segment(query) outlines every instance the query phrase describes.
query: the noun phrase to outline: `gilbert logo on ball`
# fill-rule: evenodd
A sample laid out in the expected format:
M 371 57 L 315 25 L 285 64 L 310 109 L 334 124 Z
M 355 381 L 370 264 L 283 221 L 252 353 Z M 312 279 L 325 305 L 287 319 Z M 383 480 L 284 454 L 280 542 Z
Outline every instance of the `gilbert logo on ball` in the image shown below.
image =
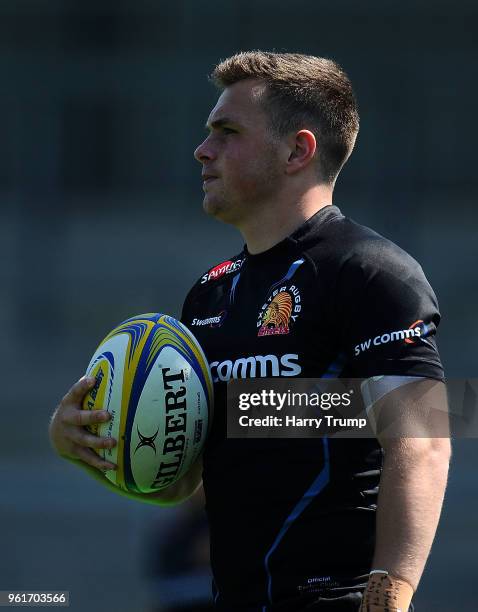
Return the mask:
M 200 455 L 212 420 L 213 389 L 209 366 L 202 350 L 192 333 L 176 319 L 166 315 L 154 313 L 139 315 L 127 320 L 111 331 L 101 343 L 91 359 L 86 374 L 96 378 L 96 383 L 83 400 L 83 410 L 106 409 L 112 416 L 111 421 L 89 428 L 97 435 L 115 438 L 118 443 L 115 448 L 98 450 L 100 456 L 117 464 L 118 469 L 105 472 L 111 482 L 127 491 L 142 493 L 156 492 L 169 486 L 186 473 Z

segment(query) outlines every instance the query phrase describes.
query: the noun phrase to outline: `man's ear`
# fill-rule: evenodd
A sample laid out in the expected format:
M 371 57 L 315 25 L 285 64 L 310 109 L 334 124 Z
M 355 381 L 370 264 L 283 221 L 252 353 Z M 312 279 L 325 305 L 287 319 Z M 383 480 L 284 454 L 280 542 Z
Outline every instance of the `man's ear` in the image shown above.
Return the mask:
M 315 136 L 311 131 L 303 129 L 290 136 L 290 152 L 286 167 L 286 174 L 294 174 L 308 165 L 314 156 L 317 148 L 317 144 Z

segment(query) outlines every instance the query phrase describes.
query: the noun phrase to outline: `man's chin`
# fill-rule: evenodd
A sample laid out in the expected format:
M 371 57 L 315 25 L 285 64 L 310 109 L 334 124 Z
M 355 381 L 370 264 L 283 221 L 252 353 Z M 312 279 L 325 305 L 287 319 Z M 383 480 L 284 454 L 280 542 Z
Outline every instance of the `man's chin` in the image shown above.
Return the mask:
M 216 219 L 225 223 L 234 223 L 232 216 L 230 211 L 225 203 L 216 199 L 211 198 L 206 195 L 203 201 L 203 209 L 206 214 Z
M 220 216 L 224 208 L 220 201 L 219 203 L 216 199 L 212 198 L 206 194 L 203 201 L 203 209 L 205 213 L 211 216 L 216 217 Z

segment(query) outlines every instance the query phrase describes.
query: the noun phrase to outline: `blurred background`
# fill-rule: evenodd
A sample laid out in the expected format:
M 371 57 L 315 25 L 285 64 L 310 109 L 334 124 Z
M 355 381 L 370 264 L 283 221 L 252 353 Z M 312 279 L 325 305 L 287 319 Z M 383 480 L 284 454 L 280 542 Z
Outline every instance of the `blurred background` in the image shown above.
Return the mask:
M 176 510 L 146 506 L 114 495 L 51 452 L 47 437 L 48 417 L 61 396 L 81 376 L 96 345 L 115 324 L 136 313 L 161 311 L 178 316 L 186 290 L 208 268 L 240 250 L 243 244 L 235 231 L 203 216 L 200 168 L 191 153 L 205 135 L 203 127 L 217 94 L 206 78 L 218 60 L 244 49 L 295 51 L 332 57 L 344 66 L 355 87 L 361 111 L 361 130 L 355 151 L 339 179 L 334 200 L 344 213 L 393 239 L 421 262 L 439 298 L 443 319 L 437 338 L 449 377 L 477 377 L 478 233 L 476 149 L 478 130 L 476 118 L 478 37 L 478 4 L 472 0 L 413 0 L 323 1 L 241 0 L 203 2 L 147 0 L 2 0 L 0 7 L 0 309 L 3 422 L 0 449 L 0 589 L 71 590 L 71 611 L 114 609 L 118 612 L 169 610 L 187 603 L 198 611 L 208 594 L 207 541 L 200 498 Z M 434 548 L 416 599 L 419 612 L 476 611 L 477 586 L 478 502 L 477 483 L 478 441 L 457 441 L 444 512 Z M 175 559 L 171 551 L 186 546 L 184 533 L 197 533 L 195 550 Z

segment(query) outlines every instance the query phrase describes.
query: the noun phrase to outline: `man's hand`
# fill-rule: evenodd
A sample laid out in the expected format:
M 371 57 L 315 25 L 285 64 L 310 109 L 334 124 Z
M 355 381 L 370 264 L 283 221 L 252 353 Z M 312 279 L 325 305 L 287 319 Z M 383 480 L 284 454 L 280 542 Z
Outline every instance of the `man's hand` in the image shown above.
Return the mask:
M 85 464 L 102 471 L 116 469 L 116 465 L 103 459 L 92 449 L 111 448 L 116 445 L 116 441 L 111 438 L 96 436 L 88 431 L 84 426 L 103 423 L 109 420 L 112 416 L 105 410 L 82 410 L 82 403 L 86 394 L 94 385 L 95 379 L 91 377 L 83 377 L 75 383 L 63 398 L 52 417 L 49 429 L 50 439 L 53 447 L 60 456 L 73 460 L 80 460 Z
M 389 575 L 387 572 L 378 572 L 376 573 L 371 573 L 363 598 L 359 612 L 407 612 L 413 595 L 413 588 L 405 581 Z
M 146 503 L 150 503 L 158 505 L 175 505 L 190 497 L 198 488 L 201 484 L 202 472 L 202 458 L 197 459 L 188 472 L 172 485 L 156 493 L 140 494 L 124 490 L 110 482 L 102 472 L 106 470 L 116 469 L 116 465 L 103 459 L 92 449 L 111 448 L 118 442 L 111 438 L 97 436 L 89 432 L 85 427 L 91 425 L 104 423 L 112 417 L 106 410 L 82 410 L 82 403 L 85 396 L 95 383 L 95 378 L 84 377 L 77 381 L 63 398 L 52 417 L 49 429 L 50 439 L 53 447 L 59 455 L 70 460 L 87 471 L 90 475 L 100 482 L 110 490 L 120 495 Z

